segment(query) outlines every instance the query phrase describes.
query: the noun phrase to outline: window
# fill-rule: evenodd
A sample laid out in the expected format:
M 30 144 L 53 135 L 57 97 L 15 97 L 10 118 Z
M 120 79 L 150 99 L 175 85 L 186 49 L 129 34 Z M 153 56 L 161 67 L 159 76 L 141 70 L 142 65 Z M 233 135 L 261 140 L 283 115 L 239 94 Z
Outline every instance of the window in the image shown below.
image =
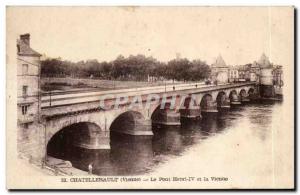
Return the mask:
M 27 75 L 28 73 L 28 64 L 22 64 L 22 73 L 23 75 Z
M 22 114 L 25 115 L 27 114 L 28 109 L 29 105 L 23 105 L 22 108 Z
M 23 86 L 23 92 L 22 90 L 23 96 L 27 96 L 28 94 L 27 95 L 28 91 L 28 86 Z

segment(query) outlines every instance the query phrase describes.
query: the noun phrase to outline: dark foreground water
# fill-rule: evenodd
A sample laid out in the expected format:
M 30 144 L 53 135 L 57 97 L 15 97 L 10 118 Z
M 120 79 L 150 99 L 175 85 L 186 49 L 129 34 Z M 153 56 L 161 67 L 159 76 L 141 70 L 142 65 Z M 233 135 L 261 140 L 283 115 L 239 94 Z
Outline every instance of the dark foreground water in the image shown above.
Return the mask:
M 89 150 L 72 147 L 69 145 L 67 149 L 62 151 L 57 151 L 55 156 L 72 162 L 73 166 L 84 171 L 88 171 L 88 165 L 92 163 L 93 169 L 93 174 L 102 175 L 138 175 L 150 173 L 157 170 L 160 165 L 167 166 L 169 161 L 174 159 L 173 157 L 182 156 L 188 150 L 192 148 L 196 149 L 205 140 L 210 139 L 214 136 L 224 134 L 225 139 L 231 140 L 231 135 L 225 132 L 235 131 L 237 126 L 241 123 L 246 120 L 247 124 L 242 128 L 247 128 L 255 138 L 262 142 L 271 136 L 270 130 L 272 125 L 272 113 L 282 105 L 280 103 L 264 102 L 239 106 L 226 112 L 219 113 L 213 116 L 205 118 L 198 122 L 186 121 L 179 127 L 164 127 L 153 129 L 154 136 L 134 136 L 111 133 L 111 150 Z M 194 155 L 201 155 L 201 148 Z M 210 153 L 208 150 L 204 153 Z

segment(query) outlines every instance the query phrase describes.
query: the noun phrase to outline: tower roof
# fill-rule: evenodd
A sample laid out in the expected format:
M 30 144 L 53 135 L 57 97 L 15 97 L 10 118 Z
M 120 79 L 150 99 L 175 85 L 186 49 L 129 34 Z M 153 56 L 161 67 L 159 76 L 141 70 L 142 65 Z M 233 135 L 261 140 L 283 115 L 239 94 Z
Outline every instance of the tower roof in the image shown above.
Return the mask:
M 215 63 L 212 64 L 212 66 L 217 67 L 227 67 L 227 66 L 224 60 L 221 55 L 219 55 L 216 60 Z
M 262 68 L 267 68 L 272 67 L 272 64 L 270 62 L 268 57 L 263 53 L 261 57 L 260 58 L 257 63 L 258 63 L 258 65 Z

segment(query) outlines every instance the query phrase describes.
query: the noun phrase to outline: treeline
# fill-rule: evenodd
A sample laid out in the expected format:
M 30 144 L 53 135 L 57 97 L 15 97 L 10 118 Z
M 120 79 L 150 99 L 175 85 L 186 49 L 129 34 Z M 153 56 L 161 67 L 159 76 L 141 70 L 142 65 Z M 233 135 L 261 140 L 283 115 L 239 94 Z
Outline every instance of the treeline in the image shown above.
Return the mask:
M 196 60 L 191 61 L 185 58 L 183 59 L 174 59 L 166 63 L 161 62 L 152 57 L 146 57 L 143 55 L 130 56 L 126 58 L 120 55 L 114 60 L 110 62 L 99 62 L 96 60 L 91 60 L 74 62 L 58 59 L 46 59 L 41 62 L 41 73 L 42 77 L 75 77 L 80 78 L 89 77 L 103 79 L 128 80 L 141 81 L 145 81 L 148 79 L 148 75 L 155 78 L 158 80 L 169 79 L 167 80 L 188 81 L 202 80 L 209 77 L 210 73 L 210 67 L 204 61 Z

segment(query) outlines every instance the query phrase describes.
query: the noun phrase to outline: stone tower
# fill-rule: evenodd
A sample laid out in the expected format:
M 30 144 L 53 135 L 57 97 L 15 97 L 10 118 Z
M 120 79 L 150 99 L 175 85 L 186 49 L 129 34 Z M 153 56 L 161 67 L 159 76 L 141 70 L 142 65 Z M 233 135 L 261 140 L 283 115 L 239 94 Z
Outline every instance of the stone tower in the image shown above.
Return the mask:
M 214 82 L 221 83 L 228 83 L 229 79 L 229 68 L 226 64 L 221 55 L 219 55 L 216 60 L 214 64 L 212 64 L 212 74 L 211 72 L 212 77 L 212 81 Z
M 274 97 L 275 91 L 274 93 L 273 76 L 273 66 L 270 62 L 267 56 L 263 53 L 261 57 L 258 61 L 257 64 L 259 65 L 260 69 L 260 95 L 263 97 L 269 98 L 270 97 Z

